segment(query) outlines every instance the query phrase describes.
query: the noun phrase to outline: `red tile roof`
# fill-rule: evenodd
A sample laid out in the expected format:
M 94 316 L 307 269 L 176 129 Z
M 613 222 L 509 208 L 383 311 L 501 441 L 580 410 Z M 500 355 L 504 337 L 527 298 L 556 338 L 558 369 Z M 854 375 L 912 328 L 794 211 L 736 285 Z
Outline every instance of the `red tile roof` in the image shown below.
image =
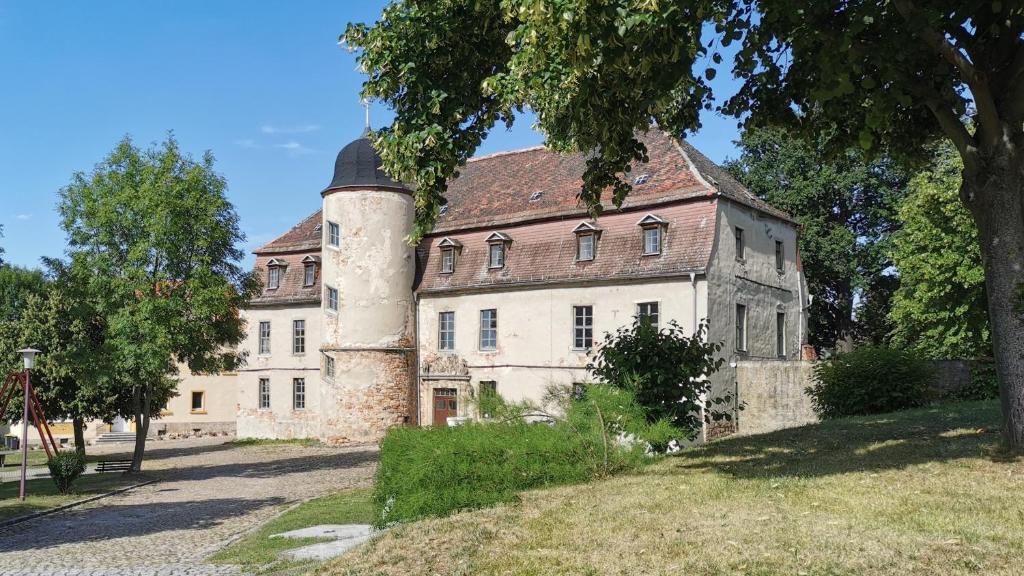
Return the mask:
M 257 255 L 255 269 L 264 285 L 262 293 L 256 298 L 251 301 L 251 305 L 318 304 L 321 299 L 321 282 L 320 251 L 318 246 L 316 250 L 301 252 L 264 254 Z M 285 265 L 281 277 L 280 286 L 276 289 L 267 288 L 268 265 L 271 260 L 275 260 Z M 304 286 L 304 270 L 305 264 L 302 260 L 307 257 L 315 258 L 317 267 L 314 284 L 310 286 Z

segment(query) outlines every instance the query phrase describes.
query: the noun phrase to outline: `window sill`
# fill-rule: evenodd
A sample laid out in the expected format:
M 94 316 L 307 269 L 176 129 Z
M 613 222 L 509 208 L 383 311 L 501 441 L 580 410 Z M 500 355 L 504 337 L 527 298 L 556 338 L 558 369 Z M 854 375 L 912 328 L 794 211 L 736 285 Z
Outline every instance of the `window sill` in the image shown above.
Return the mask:
M 482 354 L 492 354 L 497 352 L 496 348 L 492 349 L 479 349 L 478 352 Z
M 591 348 L 580 348 L 572 347 L 569 351 L 576 353 L 588 353 L 592 350 L 592 346 Z
M 654 252 L 650 253 L 642 253 L 641 256 L 644 257 L 655 256 L 659 256 L 663 253 L 659 252 Z
M 453 271 L 441 271 L 440 270 L 439 275 L 449 276 L 447 275 L 451 275 L 455 272 Z
M 208 412 L 205 410 L 192 410 L 191 409 L 190 414 L 195 415 L 206 415 Z

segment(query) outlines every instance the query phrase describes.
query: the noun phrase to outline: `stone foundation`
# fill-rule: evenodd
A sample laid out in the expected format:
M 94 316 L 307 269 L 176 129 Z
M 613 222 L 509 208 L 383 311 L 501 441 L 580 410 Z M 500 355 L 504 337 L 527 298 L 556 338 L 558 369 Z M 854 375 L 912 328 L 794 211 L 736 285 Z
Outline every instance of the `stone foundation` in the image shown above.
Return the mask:
M 320 440 L 328 444 L 379 441 L 390 427 L 415 423 L 415 353 L 413 349 L 396 348 L 379 350 L 338 350 L 327 352 L 335 358 L 336 368 L 334 381 L 321 383 L 321 403 Z

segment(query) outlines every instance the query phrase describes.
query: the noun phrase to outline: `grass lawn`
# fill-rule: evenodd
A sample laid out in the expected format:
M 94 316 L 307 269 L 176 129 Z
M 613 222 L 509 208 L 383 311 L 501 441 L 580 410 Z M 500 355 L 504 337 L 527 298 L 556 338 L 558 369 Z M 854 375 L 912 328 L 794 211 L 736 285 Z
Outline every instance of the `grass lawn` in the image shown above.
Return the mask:
M 0 521 L 70 503 L 90 496 L 108 492 L 115 489 L 143 482 L 148 478 L 141 476 L 126 477 L 120 473 L 110 473 L 108 474 L 91 474 L 81 476 L 74 485 L 74 493 L 67 495 L 57 494 L 54 482 L 49 478 L 29 480 L 26 487 L 27 496 L 24 502 L 18 500 L 19 481 L 9 481 L 0 483 Z
M 320 446 L 319 440 L 314 438 L 282 439 L 241 438 L 230 441 L 229 444 L 235 446 L 264 446 L 287 445 L 295 445 L 307 447 Z
M 1024 461 L 1001 458 L 997 449 L 999 416 L 995 401 L 948 405 L 874 417 L 847 419 L 757 436 L 729 438 L 657 462 L 640 473 L 588 484 L 525 493 L 520 503 L 409 524 L 339 558 L 317 571 L 319 575 L 480 574 L 671 574 L 787 576 L 1024 574 Z
M 277 555 L 284 550 L 312 544 L 324 540 L 313 538 L 299 539 L 269 538 L 274 534 L 321 524 L 371 524 L 373 512 L 369 489 L 356 489 L 308 501 L 286 512 L 212 557 L 212 562 L 241 565 L 245 571 L 258 571 L 262 569 L 280 570 L 300 564 L 279 562 Z
M 45 467 L 48 459 L 45 450 L 29 450 L 28 455 L 28 460 L 29 466 L 36 466 Z M 21 460 L 21 450 L 13 453 L 8 453 L 5 460 L 5 470 L 13 466 L 15 467 L 20 466 Z M 92 455 L 87 452 L 86 459 L 87 462 L 96 462 L 105 458 L 110 458 L 110 455 Z M 74 450 L 73 445 L 64 448 L 61 450 Z

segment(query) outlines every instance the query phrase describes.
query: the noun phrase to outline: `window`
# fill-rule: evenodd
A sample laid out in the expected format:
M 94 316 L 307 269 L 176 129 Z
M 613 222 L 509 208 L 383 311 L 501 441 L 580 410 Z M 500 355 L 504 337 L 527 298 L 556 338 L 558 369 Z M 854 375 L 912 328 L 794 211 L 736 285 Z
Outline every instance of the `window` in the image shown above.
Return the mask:
M 661 226 L 654 226 L 652 227 L 645 227 L 643 230 L 643 255 L 655 255 L 661 253 L 662 231 Z
M 785 312 L 777 312 L 776 317 L 776 350 L 778 358 L 786 358 L 786 343 Z
M 737 227 L 735 230 L 735 246 L 736 258 L 740 260 L 745 260 L 745 249 L 744 230 Z
M 333 380 L 335 376 L 335 359 L 331 356 L 327 354 L 323 354 L 324 364 L 324 378 L 328 380 Z
M 454 248 L 446 248 L 441 250 L 441 273 L 453 273 L 455 257 Z
M 595 235 L 593 234 L 581 234 L 577 236 L 577 261 L 590 261 L 594 259 Z
M 305 354 L 305 320 L 293 320 L 293 354 Z
M 735 320 L 736 324 L 736 351 L 747 352 L 747 307 L 742 304 L 736 304 L 736 316 Z
M 642 318 L 647 318 L 651 325 L 656 329 L 659 327 L 659 302 L 644 302 L 637 305 L 637 317 Z
M 272 266 L 268 268 L 268 282 L 267 289 L 278 289 L 280 286 L 282 268 L 278 266 Z
M 501 268 L 504 266 L 505 248 L 504 243 L 492 243 L 489 247 L 489 268 Z
M 481 398 L 490 397 L 495 397 L 497 394 L 497 381 L 479 381 L 479 394 Z
M 305 409 L 306 392 L 305 387 L 305 378 L 293 378 L 293 408 L 296 410 L 301 410 Z
M 340 247 L 340 226 L 336 223 L 332 222 L 328 222 L 328 244 L 333 247 Z
M 496 309 L 480 310 L 480 350 L 496 350 L 497 330 L 497 313 Z
M 779 241 L 775 241 L 775 254 L 776 268 L 778 272 L 782 273 L 784 270 L 785 261 L 784 260 L 784 247 L 783 242 Z
M 205 413 L 205 391 L 191 391 L 191 413 Z
M 446 351 L 454 351 L 455 337 L 454 312 L 449 311 L 439 313 L 439 322 L 438 345 L 439 350 Z
M 327 301 L 326 303 L 328 310 L 336 312 L 338 311 L 338 292 L 336 288 L 330 287 L 326 287 L 327 297 Z
M 304 266 L 304 286 L 307 287 L 313 286 L 315 282 L 316 268 L 316 263 L 306 263 Z
M 593 306 L 573 306 L 574 318 L 574 333 L 573 348 L 579 350 L 585 350 L 592 347 L 593 339 Z
M 259 339 L 258 348 L 259 354 L 270 354 L 271 350 L 270 345 L 270 321 L 261 321 L 259 324 Z
M 263 410 L 270 409 L 270 382 L 269 378 L 259 378 L 258 401 L 258 408 Z

